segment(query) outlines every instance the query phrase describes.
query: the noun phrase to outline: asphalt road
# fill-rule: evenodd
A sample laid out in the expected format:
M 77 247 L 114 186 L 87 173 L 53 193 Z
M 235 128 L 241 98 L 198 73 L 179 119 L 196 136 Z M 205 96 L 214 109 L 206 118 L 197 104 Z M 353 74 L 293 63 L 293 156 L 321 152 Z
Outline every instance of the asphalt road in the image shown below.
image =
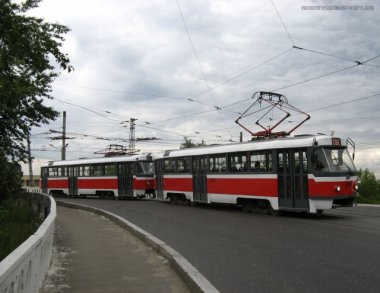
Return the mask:
M 380 292 L 380 208 L 372 207 L 359 207 L 340 209 L 326 212 L 320 219 L 311 215 L 295 214 L 290 213 L 279 217 L 269 216 L 262 213 L 246 214 L 235 208 L 217 207 L 198 207 L 174 206 L 164 202 L 143 200 L 139 201 L 127 200 L 120 201 L 89 199 L 63 199 L 63 200 L 96 207 L 109 211 L 125 218 L 167 243 L 183 255 L 217 288 L 223 292 Z

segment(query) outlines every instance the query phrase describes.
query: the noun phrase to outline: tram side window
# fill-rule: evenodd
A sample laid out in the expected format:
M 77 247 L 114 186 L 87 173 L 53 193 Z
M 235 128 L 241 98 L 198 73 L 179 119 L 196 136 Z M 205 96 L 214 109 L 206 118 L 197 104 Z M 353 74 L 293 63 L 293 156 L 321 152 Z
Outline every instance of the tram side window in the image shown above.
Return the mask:
M 227 159 L 225 154 L 221 155 L 214 155 L 209 157 L 209 171 L 212 172 L 216 173 L 225 172 L 227 171 Z
M 86 165 L 88 166 L 84 166 L 80 167 L 82 168 L 82 176 L 90 176 L 90 166 Z
M 265 152 L 254 152 L 250 154 L 250 170 L 254 172 L 268 172 L 272 171 L 273 166 L 272 165 L 272 154 L 269 150 Z
M 91 176 L 103 176 L 103 165 L 99 164 L 95 165 L 92 165 L 90 169 L 91 170 L 90 172 Z
M 176 171 L 176 161 L 173 157 L 173 159 L 165 159 L 164 162 L 164 167 L 165 173 L 175 173 Z
M 116 175 L 116 164 L 107 164 L 105 165 L 104 166 L 104 175 L 107 176 L 111 176 Z
M 249 171 L 248 158 L 247 153 L 234 153 L 229 155 L 229 171 L 232 172 L 245 172 Z
M 288 173 L 290 172 L 290 168 L 289 153 L 287 152 L 279 152 L 278 155 L 278 172 L 281 173 Z
M 178 158 L 177 161 L 178 173 L 190 173 L 191 171 L 191 162 L 189 157 L 185 157 L 187 158 Z
M 134 162 L 132 166 L 133 170 L 133 172 L 132 170 L 133 174 L 137 174 L 135 175 L 141 174 L 143 173 L 143 169 L 141 165 L 141 162 Z
M 67 175 L 66 168 L 67 167 L 50 167 L 48 171 L 49 177 L 62 177 Z
M 58 177 L 58 169 L 60 168 L 56 167 L 50 167 L 49 170 L 49 177 Z
M 307 161 L 306 152 L 296 152 L 294 153 L 295 167 L 295 172 L 300 174 L 302 169 L 302 173 L 307 173 Z
M 164 172 L 163 160 L 156 160 L 155 163 L 155 167 L 156 173 L 160 173 L 160 174 Z
M 68 176 L 75 177 L 79 176 L 80 175 L 79 171 L 80 173 L 80 167 L 76 166 L 72 166 L 68 168 Z

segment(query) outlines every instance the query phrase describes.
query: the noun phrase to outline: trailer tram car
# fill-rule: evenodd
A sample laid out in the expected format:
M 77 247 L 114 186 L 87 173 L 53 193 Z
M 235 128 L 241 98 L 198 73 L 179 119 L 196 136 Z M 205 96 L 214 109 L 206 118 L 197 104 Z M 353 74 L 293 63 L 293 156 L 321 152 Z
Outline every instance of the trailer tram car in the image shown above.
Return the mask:
M 110 197 L 115 199 L 124 198 L 138 198 L 143 197 L 147 194 L 154 194 L 153 162 L 151 156 L 147 155 L 135 155 L 133 156 L 126 156 L 76 160 L 51 162 L 41 168 L 42 186 L 43 192 L 56 196 L 84 196 L 97 196 L 101 198 Z
M 341 139 L 324 135 L 303 135 L 292 137 L 260 140 L 243 143 L 170 151 L 154 156 L 155 164 L 155 173 L 157 197 L 175 203 L 179 201 L 187 201 L 191 204 L 202 203 L 218 203 L 239 205 L 247 212 L 257 208 L 267 209 L 270 214 L 277 214 L 282 210 L 305 212 L 319 214 L 328 209 L 346 206 L 352 206 L 357 195 L 358 179 L 356 170 L 347 148 L 347 143 L 342 142 Z

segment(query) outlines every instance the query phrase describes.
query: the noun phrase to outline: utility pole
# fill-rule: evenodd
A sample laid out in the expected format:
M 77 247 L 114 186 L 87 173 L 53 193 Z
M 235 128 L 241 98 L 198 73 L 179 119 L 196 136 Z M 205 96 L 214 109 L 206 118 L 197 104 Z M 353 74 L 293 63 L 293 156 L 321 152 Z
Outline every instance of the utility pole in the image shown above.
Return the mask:
M 135 121 L 139 119 L 134 118 L 130 118 L 130 126 L 129 143 L 129 147 L 131 154 L 134 154 L 135 152 Z
M 62 143 L 61 156 L 61 160 L 66 160 L 66 141 L 65 143 L 66 137 L 66 111 L 63 111 L 63 124 L 62 139 Z
M 27 141 L 28 157 L 29 175 L 29 186 L 32 187 L 33 187 L 33 176 L 32 159 L 33 159 L 31 153 L 31 148 L 30 133 L 28 129 L 27 135 L 28 133 Z

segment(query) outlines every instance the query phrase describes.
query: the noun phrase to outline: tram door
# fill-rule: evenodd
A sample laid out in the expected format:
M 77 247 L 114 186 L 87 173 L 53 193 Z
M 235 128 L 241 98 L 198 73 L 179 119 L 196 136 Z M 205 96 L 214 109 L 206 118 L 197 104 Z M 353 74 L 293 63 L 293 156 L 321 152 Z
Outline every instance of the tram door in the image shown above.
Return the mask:
M 68 169 L 68 174 L 69 188 L 69 192 L 68 190 L 69 195 L 78 195 L 78 171 L 80 167 L 76 166 L 69 166 Z
M 131 197 L 134 195 L 133 192 L 133 163 L 131 162 L 127 162 L 125 163 L 119 163 L 118 166 L 118 193 L 120 197 L 126 196 Z
M 307 161 L 306 149 L 297 149 L 295 150 L 282 150 L 278 151 L 277 163 L 278 165 L 278 179 L 279 201 L 279 208 L 286 208 L 304 210 L 309 210 L 309 205 Z
M 155 167 L 156 179 L 156 187 L 157 197 L 161 199 L 165 198 L 164 197 L 164 191 L 163 193 L 164 187 L 164 180 L 163 176 L 164 168 L 164 160 L 157 160 L 156 163 Z
M 201 157 L 194 157 L 192 162 L 193 166 L 193 200 L 197 202 L 208 202 L 207 191 L 207 157 L 203 156 L 199 156 Z

